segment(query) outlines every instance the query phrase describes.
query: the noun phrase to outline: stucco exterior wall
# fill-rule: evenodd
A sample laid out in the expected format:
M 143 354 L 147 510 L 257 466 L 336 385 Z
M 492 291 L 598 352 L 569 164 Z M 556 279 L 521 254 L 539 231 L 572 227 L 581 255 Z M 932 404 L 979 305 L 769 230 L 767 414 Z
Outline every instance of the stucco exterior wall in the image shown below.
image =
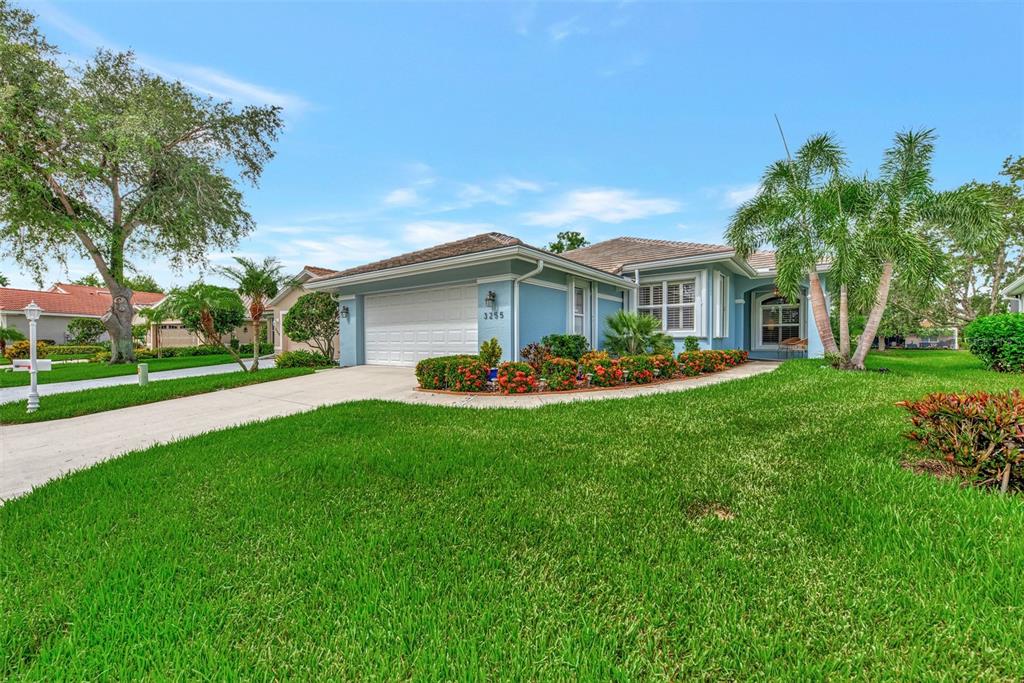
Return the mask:
M 283 331 L 283 319 L 288 310 L 297 302 L 300 297 L 309 292 L 300 286 L 294 286 L 289 288 L 275 304 L 273 308 L 273 330 L 272 334 L 275 353 L 280 353 L 288 351 L 301 350 L 319 352 L 319 350 L 305 342 L 297 342 L 290 339 Z M 339 359 L 340 347 L 340 335 L 335 335 L 333 343 L 334 359 Z

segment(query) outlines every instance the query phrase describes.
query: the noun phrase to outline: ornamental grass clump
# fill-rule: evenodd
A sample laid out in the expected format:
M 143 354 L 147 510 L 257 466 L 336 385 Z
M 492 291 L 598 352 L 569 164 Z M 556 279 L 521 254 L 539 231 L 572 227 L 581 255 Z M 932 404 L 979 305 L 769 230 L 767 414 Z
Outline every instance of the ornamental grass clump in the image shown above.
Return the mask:
M 530 393 L 536 391 L 539 383 L 537 373 L 529 363 L 521 362 L 507 362 L 498 367 L 497 383 L 500 391 L 506 394 L 515 394 Z
M 577 388 L 578 365 L 576 361 L 566 358 L 550 357 L 543 363 L 541 376 L 549 389 L 553 391 L 565 391 Z
M 650 356 L 646 355 L 633 355 L 629 356 L 625 356 L 619 359 L 619 364 L 627 381 L 637 384 L 646 384 L 652 382 L 655 378 L 655 366 Z
M 933 393 L 918 401 L 905 401 L 895 404 L 909 411 L 913 429 L 905 436 L 914 442 L 926 460 L 939 461 L 955 473 L 978 485 L 999 487 L 1002 492 L 1024 490 L 1024 416 L 1024 398 L 1018 389 L 1002 394 L 992 394 L 982 391 L 966 394 Z
M 618 360 L 607 358 L 594 357 L 590 358 L 585 357 L 581 362 L 580 367 L 592 386 L 599 387 L 606 387 L 617 386 L 623 382 L 624 374 Z

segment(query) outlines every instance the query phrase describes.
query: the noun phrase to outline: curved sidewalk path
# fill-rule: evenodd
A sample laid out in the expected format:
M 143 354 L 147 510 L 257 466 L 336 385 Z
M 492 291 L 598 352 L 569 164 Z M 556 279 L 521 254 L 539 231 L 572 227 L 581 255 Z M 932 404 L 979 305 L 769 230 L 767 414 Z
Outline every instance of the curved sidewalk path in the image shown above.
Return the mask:
M 50 395 L 103 387 L 137 384 L 137 373 L 111 377 L 41 384 L 38 385 L 38 392 L 41 397 Z M 149 373 L 149 380 L 153 381 L 220 374 L 239 370 L 238 363 L 232 363 L 184 368 Z M 26 386 L 0 388 L 0 404 L 27 399 L 30 387 Z M 273 355 L 260 358 L 260 368 L 272 368 L 275 364 Z M 251 359 L 242 359 L 247 365 L 251 365 Z
M 487 408 L 492 407 L 535 408 L 546 404 L 618 398 L 682 391 L 768 372 L 778 366 L 774 363 L 753 362 L 723 372 L 686 380 L 643 387 L 563 394 L 551 393 L 513 397 L 441 394 L 415 391 L 415 376 L 410 368 L 359 366 L 181 398 L 67 419 L 0 427 L 0 501 L 16 497 L 58 476 L 139 449 L 245 423 L 307 411 L 322 406 L 357 400 L 376 399 L 442 406 Z

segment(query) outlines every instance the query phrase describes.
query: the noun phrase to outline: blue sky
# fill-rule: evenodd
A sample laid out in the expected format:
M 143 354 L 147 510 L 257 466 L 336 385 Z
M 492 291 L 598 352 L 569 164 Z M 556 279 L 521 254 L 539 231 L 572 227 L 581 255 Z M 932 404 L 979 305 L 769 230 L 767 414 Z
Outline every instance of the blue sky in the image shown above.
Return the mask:
M 778 114 L 793 145 L 815 132 L 832 131 L 845 143 L 855 172 L 874 171 L 894 130 L 934 126 L 940 135 L 934 171 L 939 188 L 995 178 L 1004 157 L 1024 152 L 1024 3 L 902 3 L 898 4 L 586 3 L 104 3 L 27 3 L 52 41 L 74 56 L 87 57 L 98 45 L 135 50 L 148 67 L 238 104 L 271 103 L 284 106 L 287 126 L 259 188 L 246 188 L 246 201 L 259 226 L 237 249 L 242 255 L 276 255 L 293 271 L 305 263 L 337 268 L 484 231 L 498 229 L 542 246 L 560 229 L 578 229 L 594 240 L 629 234 L 694 241 L 718 242 L 734 206 L 754 192 L 763 167 L 783 154 L 772 114 Z M 162 265 L 139 259 L 135 265 L 168 284 L 193 280 L 199 271 L 173 274 Z M 31 279 L 0 261 L 14 284 L 31 287 Z M 91 270 L 85 262 L 74 262 L 71 278 Z M 47 282 L 69 276 L 53 267 Z

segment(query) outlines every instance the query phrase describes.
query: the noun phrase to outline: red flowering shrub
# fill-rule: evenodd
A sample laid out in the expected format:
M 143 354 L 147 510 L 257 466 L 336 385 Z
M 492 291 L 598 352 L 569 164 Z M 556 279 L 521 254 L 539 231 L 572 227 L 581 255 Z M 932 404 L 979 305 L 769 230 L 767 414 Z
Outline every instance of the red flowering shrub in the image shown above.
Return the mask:
M 420 387 L 426 389 L 448 389 L 449 378 L 456 366 L 473 361 L 478 361 L 478 357 L 469 355 L 456 355 L 424 359 L 417 363 L 415 373 Z
M 446 388 L 453 391 L 474 392 L 487 391 L 489 370 L 487 363 L 475 358 L 468 358 L 448 365 L 446 376 Z
M 529 363 L 522 362 L 507 362 L 500 365 L 498 369 L 497 380 L 500 391 L 507 394 L 516 394 L 529 393 L 537 390 L 538 384 L 537 374 Z
M 582 360 L 580 366 L 584 374 L 593 386 L 602 387 L 616 386 L 622 383 L 623 379 L 623 372 L 617 360 L 595 357 L 587 360 Z
M 984 392 L 965 394 L 933 393 L 918 401 L 906 401 L 895 404 L 909 411 L 913 429 L 905 435 L 914 442 L 927 459 L 944 461 L 978 483 L 991 485 L 999 482 L 1003 489 L 1024 490 L 1024 473 L 1019 466 L 1024 462 L 1024 399 L 1019 389 L 1003 394 L 991 394 Z
M 749 353 L 743 350 L 699 350 L 697 351 L 687 351 L 679 354 L 678 360 L 682 373 L 687 376 L 694 376 L 701 373 L 718 372 L 738 365 L 748 361 Z
M 679 365 L 676 359 L 671 355 L 659 354 L 655 354 L 650 356 L 651 361 L 657 371 L 655 376 L 659 379 L 670 379 L 676 377 L 679 373 Z
M 543 363 L 541 375 L 549 388 L 554 391 L 561 391 L 575 389 L 577 385 L 578 366 L 575 361 L 565 358 L 550 357 Z
M 619 358 L 619 364 L 623 372 L 625 380 L 631 382 L 638 384 L 644 384 L 652 382 L 655 377 L 654 371 L 656 367 L 650 356 L 644 355 L 630 355 Z
M 704 362 L 700 351 L 686 351 L 679 354 L 678 361 L 680 373 L 684 376 L 692 377 L 701 374 L 704 370 Z

